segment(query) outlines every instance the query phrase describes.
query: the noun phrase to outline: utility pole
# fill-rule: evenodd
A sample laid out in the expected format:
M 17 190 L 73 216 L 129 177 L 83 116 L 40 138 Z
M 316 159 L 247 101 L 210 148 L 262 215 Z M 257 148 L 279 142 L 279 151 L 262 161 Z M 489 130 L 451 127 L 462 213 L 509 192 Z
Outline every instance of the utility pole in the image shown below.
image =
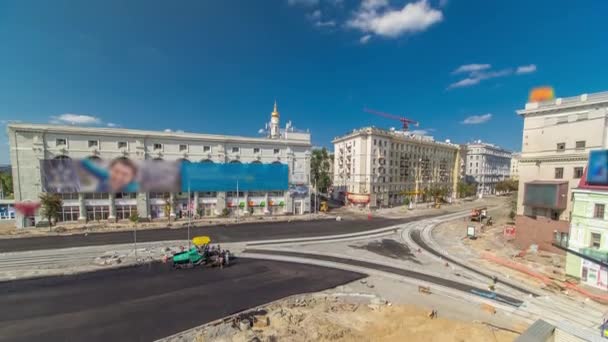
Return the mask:
M 239 187 L 239 181 L 237 178 L 236 187 L 236 195 L 237 199 L 236 208 L 236 223 L 239 223 L 239 216 L 240 204 Z
M 187 237 L 188 239 L 188 250 L 190 250 L 191 246 L 190 234 L 191 220 L 192 215 L 191 208 L 193 207 L 191 201 L 191 195 L 190 182 L 190 178 L 188 181 L 188 211 L 187 209 L 188 217 Z

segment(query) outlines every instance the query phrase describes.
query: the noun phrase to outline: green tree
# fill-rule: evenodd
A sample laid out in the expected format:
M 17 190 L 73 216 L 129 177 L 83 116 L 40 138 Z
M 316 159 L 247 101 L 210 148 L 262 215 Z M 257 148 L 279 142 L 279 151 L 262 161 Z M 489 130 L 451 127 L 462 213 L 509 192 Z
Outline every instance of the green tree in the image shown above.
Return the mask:
M 442 201 L 445 196 L 447 196 L 448 192 L 448 191 L 447 187 L 439 186 L 434 186 L 429 189 L 428 190 L 428 194 L 433 198 L 435 203 L 438 203 Z
M 48 220 L 50 227 L 52 227 L 55 220 L 55 222 L 59 219 L 62 208 L 63 203 L 61 197 L 57 194 L 44 193 L 40 195 L 41 208 L 41 212 L 42 216 Z
M 462 198 L 471 196 L 475 195 L 476 191 L 476 187 L 475 184 L 470 184 L 462 181 L 458 183 L 457 188 L 458 196 Z
M 319 191 L 326 193 L 328 189 L 331 184 L 330 171 L 330 157 L 328 152 L 326 148 L 316 149 L 312 150 L 311 165 L 311 179 L 314 185 L 315 183 Z
M 505 180 L 498 182 L 495 187 L 496 191 L 501 192 L 510 192 L 517 191 L 518 189 L 518 181 L 513 179 L 505 179 Z
M 0 188 L 5 199 L 6 198 L 13 198 L 13 184 L 12 175 L 9 173 L 0 173 Z

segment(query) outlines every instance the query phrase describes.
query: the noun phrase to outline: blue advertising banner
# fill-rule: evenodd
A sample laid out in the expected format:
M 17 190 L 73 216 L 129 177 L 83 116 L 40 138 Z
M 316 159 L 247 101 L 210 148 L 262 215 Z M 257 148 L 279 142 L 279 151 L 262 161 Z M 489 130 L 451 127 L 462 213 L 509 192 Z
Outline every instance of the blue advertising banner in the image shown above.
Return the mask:
M 188 163 L 182 163 L 181 168 L 181 192 L 187 192 L 189 188 L 192 191 L 236 191 L 237 183 L 238 182 L 239 191 L 261 191 L 284 190 L 288 190 L 288 166 L 285 164 L 238 164 Z
M 132 192 L 174 192 L 201 191 L 236 191 L 238 181 L 239 191 L 283 191 L 288 190 L 289 171 L 287 164 L 242 164 L 238 163 L 230 164 L 196 163 L 174 161 L 132 160 L 124 158 L 117 158 L 112 160 L 90 159 L 78 159 L 62 158 L 41 161 L 41 173 L 44 192 L 53 193 L 81 192 L 85 193 L 96 192 L 107 193 Z
M 608 185 L 608 150 L 596 150 L 590 152 L 589 157 L 587 175 L 587 183 L 591 185 Z

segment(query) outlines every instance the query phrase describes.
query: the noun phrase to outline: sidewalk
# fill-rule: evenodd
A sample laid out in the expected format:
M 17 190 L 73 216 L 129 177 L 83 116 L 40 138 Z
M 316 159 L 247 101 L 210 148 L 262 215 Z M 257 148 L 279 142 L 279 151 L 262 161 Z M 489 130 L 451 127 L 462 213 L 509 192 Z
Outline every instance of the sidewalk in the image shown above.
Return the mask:
M 23 237 L 46 236 L 58 236 L 94 232 L 104 232 L 131 231 L 135 228 L 139 230 L 169 228 L 173 228 L 177 229 L 187 227 L 189 223 L 187 218 L 173 220 L 160 220 L 149 222 L 142 222 L 136 223 L 125 220 L 114 223 L 97 221 L 84 223 L 71 222 L 67 223 L 61 222 L 55 226 L 51 227 L 37 228 L 15 228 L 13 224 L 0 225 L 0 239 Z M 305 221 L 331 219 L 335 219 L 335 216 L 320 213 L 315 214 L 293 215 L 257 216 L 243 216 L 239 217 L 238 224 L 236 217 L 209 217 L 197 219 L 193 219 L 190 223 L 192 227 L 197 226 L 218 226 L 235 225 L 243 223 L 268 222 L 280 222 Z

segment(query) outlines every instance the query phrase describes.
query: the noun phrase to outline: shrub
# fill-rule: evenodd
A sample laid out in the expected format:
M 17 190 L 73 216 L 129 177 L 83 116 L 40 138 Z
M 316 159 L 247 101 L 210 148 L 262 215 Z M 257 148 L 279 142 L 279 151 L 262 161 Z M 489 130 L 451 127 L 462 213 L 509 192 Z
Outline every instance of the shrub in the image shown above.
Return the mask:
M 134 223 L 140 222 L 139 221 L 140 218 L 137 212 L 134 213 L 129 216 L 129 220 Z

